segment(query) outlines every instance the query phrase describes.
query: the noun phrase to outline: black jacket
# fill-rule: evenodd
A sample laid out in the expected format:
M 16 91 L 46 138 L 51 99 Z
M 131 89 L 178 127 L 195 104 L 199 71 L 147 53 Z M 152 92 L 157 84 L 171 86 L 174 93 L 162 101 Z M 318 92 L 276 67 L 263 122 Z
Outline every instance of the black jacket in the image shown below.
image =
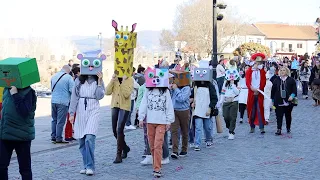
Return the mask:
M 271 98 L 274 102 L 274 105 L 277 106 L 283 104 L 283 100 L 286 102 L 288 102 L 288 99 L 293 93 L 296 98 L 297 94 L 297 89 L 296 82 L 293 78 L 289 77 L 284 81 L 282 81 L 280 77 L 278 77 L 274 79 L 271 94 Z M 281 98 L 281 87 L 280 89 L 281 84 L 283 85 L 283 89 L 287 90 L 286 91 L 286 98 Z M 282 82 L 284 83 L 281 83 Z

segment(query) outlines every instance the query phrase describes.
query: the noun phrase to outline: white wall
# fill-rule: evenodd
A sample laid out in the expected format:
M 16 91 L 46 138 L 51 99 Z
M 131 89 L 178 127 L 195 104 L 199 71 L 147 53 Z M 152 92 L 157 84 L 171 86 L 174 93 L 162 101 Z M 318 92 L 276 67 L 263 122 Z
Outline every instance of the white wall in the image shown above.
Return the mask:
M 269 47 L 271 51 L 272 53 L 276 53 L 271 50 L 280 50 L 277 52 L 290 52 L 289 48 L 289 44 L 292 44 L 292 50 L 291 52 L 299 54 L 297 55 L 302 55 L 306 53 L 307 52 L 310 54 L 315 51 L 315 47 L 316 41 L 298 40 L 284 40 L 266 39 L 265 44 L 265 45 Z M 297 46 L 298 44 L 302 44 L 302 48 L 298 48 Z M 282 43 L 284 43 L 284 48 L 282 48 Z M 271 47 L 271 42 L 273 45 L 273 47 Z
M 223 51 L 222 53 L 231 53 L 238 47 L 244 43 L 255 42 L 253 43 L 258 43 L 259 38 L 262 45 L 266 44 L 265 43 L 265 36 L 259 36 L 247 35 L 245 36 L 234 36 L 230 41 L 230 42 Z M 230 38 L 230 36 L 227 37 L 222 39 L 226 40 L 229 40 Z

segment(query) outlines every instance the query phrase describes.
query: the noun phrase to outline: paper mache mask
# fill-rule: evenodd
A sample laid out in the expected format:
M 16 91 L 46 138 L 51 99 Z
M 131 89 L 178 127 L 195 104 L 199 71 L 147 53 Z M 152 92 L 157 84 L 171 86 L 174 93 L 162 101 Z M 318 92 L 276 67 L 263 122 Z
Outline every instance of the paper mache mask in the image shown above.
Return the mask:
M 97 73 L 102 71 L 102 61 L 106 59 L 106 57 L 103 53 L 99 58 L 95 57 L 85 57 L 81 54 L 78 54 L 77 57 L 81 62 L 80 65 L 80 74 L 83 75 L 96 75 Z
M 146 86 L 147 87 L 169 87 L 169 73 L 168 69 L 152 68 L 148 67 L 145 72 Z
M 14 86 L 18 88 L 24 88 L 29 86 L 40 81 L 40 77 L 38 69 L 37 62 L 35 58 L 6 58 L 8 59 L 1 60 L 0 63 L 0 87 L 9 87 Z
M 240 78 L 240 76 L 239 72 L 235 69 L 230 69 L 226 71 L 226 75 L 225 78 L 227 81 L 234 80 L 239 80 Z

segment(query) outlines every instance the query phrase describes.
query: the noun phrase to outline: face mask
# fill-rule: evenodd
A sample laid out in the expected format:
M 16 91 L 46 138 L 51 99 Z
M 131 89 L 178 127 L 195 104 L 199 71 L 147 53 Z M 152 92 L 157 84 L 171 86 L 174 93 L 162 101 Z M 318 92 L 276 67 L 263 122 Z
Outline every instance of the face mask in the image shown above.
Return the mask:
M 258 69 L 260 69 L 260 71 L 263 67 L 263 65 L 261 63 L 259 66 L 258 64 Z

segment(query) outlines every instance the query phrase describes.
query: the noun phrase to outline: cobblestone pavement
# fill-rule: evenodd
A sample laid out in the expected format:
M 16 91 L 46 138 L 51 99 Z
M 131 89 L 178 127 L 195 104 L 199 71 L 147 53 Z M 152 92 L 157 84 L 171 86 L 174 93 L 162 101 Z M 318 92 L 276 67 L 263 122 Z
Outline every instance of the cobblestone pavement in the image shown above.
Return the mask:
M 226 179 L 230 180 L 237 179 L 309 179 L 320 179 L 320 163 L 319 159 L 320 155 L 319 125 L 320 117 L 320 107 L 312 107 L 313 101 L 300 99 L 298 107 L 294 108 L 293 114 L 292 135 L 285 134 L 276 138 L 274 134 L 276 127 L 276 121 L 272 122 L 266 127 L 266 135 L 260 135 L 258 132 L 254 134 L 249 134 L 249 126 L 247 123 L 241 124 L 237 123 L 235 140 L 227 140 L 227 133 L 226 129 L 222 134 L 214 134 L 214 146 L 209 149 L 203 147 L 198 153 L 190 149 L 188 156 L 177 160 L 170 160 L 170 164 L 164 165 L 163 168 L 164 179 L 174 180 L 181 179 L 196 179 L 200 180 L 213 179 Z M 99 131 L 100 136 L 97 138 L 95 155 L 96 157 L 96 174 L 91 177 L 78 174 L 82 164 L 81 156 L 76 143 L 68 146 L 57 149 L 39 152 L 34 152 L 32 156 L 32 167 L 35 180 L 80 180 L 85 179 L 104 180 L 119 179 L 123 180 L 146 179 L 153 179 L 152 175 L 152 166 L 141 166 L 140 162 L 143 149 L 143 133 L 141 129 L 126 132 L 126 139 L 131 149 L 127 159 L 121 164 L 113 164 L 116 152 L 116 142 L 111 133 L 110 120 L 110 111 L 103 107 L 101 123 L 104 128 Z M 9 169 L 9 173 L 10 179 L 19 179 L 18 164 L 16 159 L 12 159 Z

